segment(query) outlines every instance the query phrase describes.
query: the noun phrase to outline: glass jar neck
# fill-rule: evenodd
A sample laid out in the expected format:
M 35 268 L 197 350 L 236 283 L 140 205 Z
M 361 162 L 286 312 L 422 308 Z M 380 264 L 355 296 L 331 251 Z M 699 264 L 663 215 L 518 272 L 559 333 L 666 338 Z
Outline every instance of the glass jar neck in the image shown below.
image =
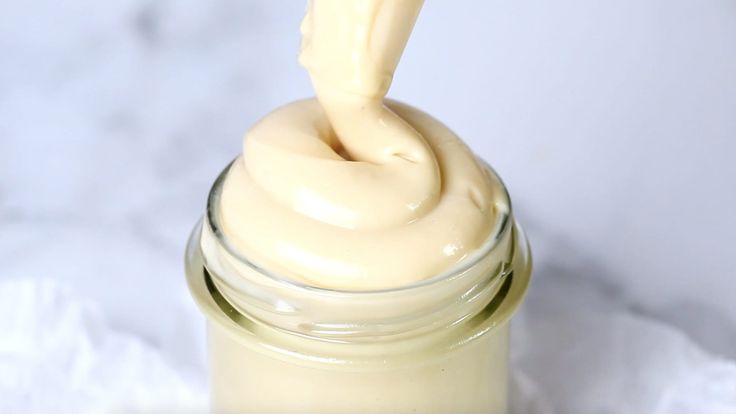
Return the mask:
M 190 286 L 210 318 L 215 317 L 232 328 L 278 341 L 286 337 L 299 338 L 313 342 L 341 344 L 363 344 L 369 348 L 371 344 L 404 343 L 407 350 L 422 346 L 435 346 L 441 342 L 448 346 L 454 346 L 506 321 L 521 300 L 528 284 L 530 262 L 526 239 L 514 223 L 508 202 L 497 207 L 497 223 L 493 232 L 482 246 L 452 269 L 432 278 L 406 287 L 373 291 L 344 291 L 307 286 L 268 271 L 239 254 L 230 244 L 219 226 L 217 212 L 220 191 L 227 168 L 215 183 L 210 195 L 207 214 L 190 240 L 187 261 Z M 505 188 L 490 168 L 491 175 L 505 192 Z M 351 353 L 359 348 L 351 347 Z

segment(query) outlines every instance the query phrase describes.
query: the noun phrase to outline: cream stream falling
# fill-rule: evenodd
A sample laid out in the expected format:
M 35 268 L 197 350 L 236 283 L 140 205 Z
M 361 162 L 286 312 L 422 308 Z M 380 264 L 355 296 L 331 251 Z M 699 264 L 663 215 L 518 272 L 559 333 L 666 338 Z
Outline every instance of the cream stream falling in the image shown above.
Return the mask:
M 233 163 L 224 184 L 219 212 L 225 235 L 244 256 L 263 267 L 300 282 L 319 287 L 353 290 L 385 289 L 406 285 L 438 275 L 456 264 L 485 241 L 494 222 L 496 198 L 486 170 L 453 132 L 430 116 L 408 105 L 384 99 L 422 4 L 420 0 L 312 0 L 302 26 L 303 41 L 300 61 L 309 72 L 317 98 L 295 102 L 274 110 L 255 125 L 245 137 L 243 155 Z

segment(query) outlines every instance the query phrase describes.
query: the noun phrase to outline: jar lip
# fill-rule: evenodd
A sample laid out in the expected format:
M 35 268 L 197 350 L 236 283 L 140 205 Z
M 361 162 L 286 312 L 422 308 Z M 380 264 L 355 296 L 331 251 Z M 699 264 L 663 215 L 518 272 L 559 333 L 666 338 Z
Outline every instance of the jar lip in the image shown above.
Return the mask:
M 239 251 L 229 239 L 220 226 L 218 207 L 224 182 L 233 164 L 239 160 L 239 155 L 229 163 L 218 176 L 211 188 L 207 198 L 206 217 L 205 223 L 226 252 L 243 264 L 281 286 L 293 290 L 307 292 L 311 294 L 334 296 L 335 295 L 359 297 L 397 293 L 430 287 L 459 277 L 479 262 L 495 248 L 513 225 L 511 200 L 506 186 L 500 177 L 490 165 L 480 158 L 476 158 L 498 184 L 501 191 L 500 195 L 503 203 L 496 205 L 496 217 L 494 226 L 483 244 L 453 266 L 431 277 L 406 285 L 388 288 L 361 290 L 356 290 L 329 288 L 310 285 L 267 269 L 248 258 Z

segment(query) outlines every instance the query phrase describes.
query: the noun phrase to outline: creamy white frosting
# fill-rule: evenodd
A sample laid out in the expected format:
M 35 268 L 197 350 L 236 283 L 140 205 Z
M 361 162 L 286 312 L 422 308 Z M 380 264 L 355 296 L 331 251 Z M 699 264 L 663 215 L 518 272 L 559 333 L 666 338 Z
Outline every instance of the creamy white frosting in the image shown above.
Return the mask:
M 410 284 L 439 274 L 468 255 L 486 240 L 495 220 L 495 195 L 487 171 L 454 133 L 432 117 L 412 107 L 384 98 L 421 6 L 421 0 L 313 0 L 302 24 L 303 42 L 300 60 L 310 74 L 317 98 L 290 103 L 265 116 L 245 136 L 243 155 L 235 160 L 225 179 L 219 210 L 224 232 L 241 254 L 265 268 L 313 286 L 357 290 L 390 288 Z

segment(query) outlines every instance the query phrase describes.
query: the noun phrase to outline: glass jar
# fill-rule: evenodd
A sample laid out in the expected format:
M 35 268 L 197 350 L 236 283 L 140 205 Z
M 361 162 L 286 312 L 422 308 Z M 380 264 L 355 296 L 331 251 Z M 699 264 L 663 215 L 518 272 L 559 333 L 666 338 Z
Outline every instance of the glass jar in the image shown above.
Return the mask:
M 208 320 L 208 352 L 210 371 L 211 407 L 213 412 L 380 413 L 390 412 L 445 413 L 505 413 L 507 404 L 509 319 L 524 297 L 531 275 L 531 257 L 524 234 L 513 219 L 506 189 L 493 171 L 488 167 L 489 176 L 503 196 L 495 206 L 497 215 L 495 227 L 484 245 L 452 269 L 434 277 L 405 287 L 371 291 L 348 291 L 312 287 L 280 276 L 251 262 L 236 251 L 219 227 L 218 204 L 227 168 L 215 182 L 209 196 L 206 214 L 192 233 L 186 250 L 186 272 L 190 290 Z

